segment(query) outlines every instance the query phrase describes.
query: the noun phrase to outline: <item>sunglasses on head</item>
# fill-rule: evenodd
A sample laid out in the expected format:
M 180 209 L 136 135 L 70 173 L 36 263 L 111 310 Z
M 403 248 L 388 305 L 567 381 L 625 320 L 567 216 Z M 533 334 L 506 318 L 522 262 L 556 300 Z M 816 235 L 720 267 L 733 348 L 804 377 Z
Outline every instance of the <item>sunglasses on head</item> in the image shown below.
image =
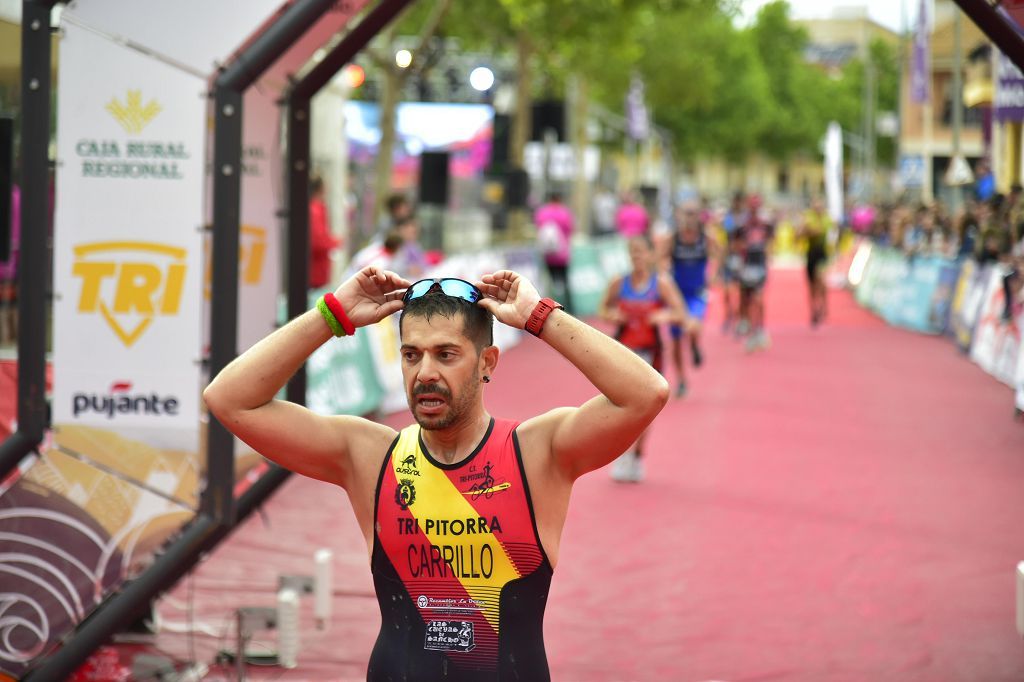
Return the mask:
M 448 296 L 465 300 L 471 303 L 475 303 L 483 297 L 482 292 L 475 286 L 469 282 L 456 278 L 436 278 L 419 280 L 410 286 L 406 291 L 403 297 L 405 303 L 423 296 L 436 287 L 440 288 L 441 292 Z

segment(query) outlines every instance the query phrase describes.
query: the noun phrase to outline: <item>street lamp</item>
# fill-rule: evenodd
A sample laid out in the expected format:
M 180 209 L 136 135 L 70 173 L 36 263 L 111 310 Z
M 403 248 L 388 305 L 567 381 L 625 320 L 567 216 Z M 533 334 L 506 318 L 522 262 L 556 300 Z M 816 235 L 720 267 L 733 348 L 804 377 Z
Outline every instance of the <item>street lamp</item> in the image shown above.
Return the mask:
M 479 66 L 472 70 L 469 78 L 471 86 L 476 90 L 481 92 L 485 92 L 491 88 L 494 84 L 495 78 L 493 71 L 485 66 Z
M 412 61 L 412 54 L 410 50 L 406 49 L 396 51 L 395 58 L 396 65 L 400 68 L 404 69 L 409 67 Z

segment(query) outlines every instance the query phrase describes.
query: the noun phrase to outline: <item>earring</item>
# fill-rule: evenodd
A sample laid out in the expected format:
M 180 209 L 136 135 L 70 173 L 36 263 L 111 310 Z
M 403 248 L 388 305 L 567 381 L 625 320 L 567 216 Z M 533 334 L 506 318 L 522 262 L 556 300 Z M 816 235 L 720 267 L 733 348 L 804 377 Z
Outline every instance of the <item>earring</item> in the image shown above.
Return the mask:
M 482 379 L 483 383 L 489 383 L 491 379 L 490 378 L 489 376 L 485 375 Z

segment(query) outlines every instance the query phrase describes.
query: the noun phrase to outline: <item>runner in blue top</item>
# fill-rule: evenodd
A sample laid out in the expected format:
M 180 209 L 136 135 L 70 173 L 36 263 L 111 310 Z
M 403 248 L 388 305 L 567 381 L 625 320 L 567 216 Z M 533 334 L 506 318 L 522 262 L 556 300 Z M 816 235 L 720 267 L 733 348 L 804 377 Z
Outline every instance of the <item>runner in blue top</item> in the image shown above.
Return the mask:
M 662 257 L 667 263 L 674 280 L 682 295 L 692 323 L 687 331 L 678 325 L 671 326 L 672 346 L 672 356 L 677 378 L 676 397 L 682 397 L 687 392 L 682 340 L 688 331 L 694 367 L 700 367 L 703 360 L 700 344 L 701 326 L 706 316 L 708 297 L 707 287 L 708 283 L 707 272 L 709 257 L 719 258 L 717 243 L 707 235 L 696 206 L 687 204 L 679 208 L 676 213 L 677 230 L 670 238 L 662 242 Z

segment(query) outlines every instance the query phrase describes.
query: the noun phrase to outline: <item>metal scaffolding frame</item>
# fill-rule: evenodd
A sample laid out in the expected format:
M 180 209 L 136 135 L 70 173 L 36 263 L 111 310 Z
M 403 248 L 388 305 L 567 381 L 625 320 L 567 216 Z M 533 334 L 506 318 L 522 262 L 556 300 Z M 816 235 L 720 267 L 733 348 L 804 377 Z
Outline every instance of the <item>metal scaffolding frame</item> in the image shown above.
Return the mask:
M 51 279 L 48 258 L 49 166 L 48 154 L 51 92 L 50 13 L 59 0 L 23 0 L 22 47 L 22 156 L 23 162 L 21 267 L 19 272 L 18 431 L 0 445 L 0 479 L 15 468 L 28 454 L 36 452 L 50 426 L 45 384 L 48 299 Z M 242 149 L 243 93 L 335 4 L 337 0 L 296 0 L 216 76 L 211 94 L 214 104 L 213 181 L 213 241 L 210 322 L 210 376 L 214 376 L 236 356 Z M 289 472 L 275 465 L 235 500 L 234 437 L 211 416 L 207 439 L 207 484 L 201 496 L 199 513 L 162 551 L 149 569 L 104 601 L 75 630 L 57 651 L 37 661 L 24 680 L 63 680 L 114 633 L 137 618 L 153 599 L 170 588 L 257 508 L 288 478 Z M 288 286 L 289 316 L 306 310 L 308 258 L 309 101 L 318 90 L 413 0 L 381 0 L 308 75 L 289 89 L 288 163 L 285 168 L 289 193 Z M 305 375 L 301 372 L 288 385 L 287 399 L 305 403 Z

